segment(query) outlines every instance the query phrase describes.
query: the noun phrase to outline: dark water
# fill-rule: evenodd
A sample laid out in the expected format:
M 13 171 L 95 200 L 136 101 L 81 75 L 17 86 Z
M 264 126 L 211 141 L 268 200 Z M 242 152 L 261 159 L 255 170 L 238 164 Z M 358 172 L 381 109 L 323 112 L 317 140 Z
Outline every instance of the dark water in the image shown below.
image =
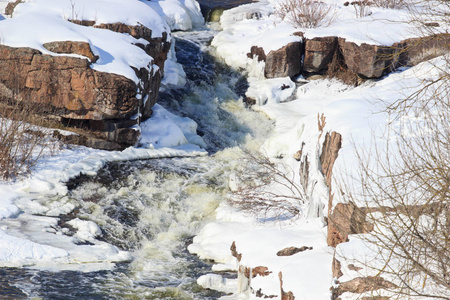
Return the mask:
M 214 11 L 217 10 L 229 9 L 237 6 L 254 2 L 258 2 L 255 0 L 197 0 L 197 1 L 200 5 L 205 20 L 210 21 L 211 21 L 211 17 Z
M 219 7 L 224 8 L 231 8 L 236 7 L 243 4 L 246 4 L 254 2 L 259 2 L 255 0 L 197 0 L 197 1 L 200 5 L 204 7 L 215 8 Z

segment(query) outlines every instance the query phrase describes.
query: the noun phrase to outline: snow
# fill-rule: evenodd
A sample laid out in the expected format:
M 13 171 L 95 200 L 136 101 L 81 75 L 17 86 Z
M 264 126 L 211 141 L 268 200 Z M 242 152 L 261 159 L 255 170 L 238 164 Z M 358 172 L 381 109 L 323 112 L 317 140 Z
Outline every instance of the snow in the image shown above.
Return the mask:
M 94 54 L 99 56 L 99 60 L 90 66 L 97 71 L 113 73 L 124 76 L 138 83 L 139 81 L 132 67 L 139 69 L 144 68 L 150 70 L 152 66 L 153 58 L 146 54 L 144 50 L 134 45 L 138 43 L 146 45 L 148 42 L 142 39 L 138 40 L 128 35 L 97 28 L 82 26 L 69 22 L 69 20 L 86 20 L 95 21 L 97 25 L 118 22 L 135 26 L 143 25 L 151 29 L 153 38 L 162 37 L 165 32 L 170 42 L 170 29 L 188 30 L 204 22 L 197 3 L 191 0 L 181 1 L 176 0 L 156 1 L 148 1 L 128 0 L 124 1 L 104 0 L 97 1 L 79 0 L 75 1 L 65 0 L 38 0 L 34 1 L 28 1 L 17 6 L 12 17 L 0 22 L 0 29 L 1 43 L 6 46 L 17 47 L 29 47 L 39 50 L 44 54 L 59 55 L 45 49 L 42 45 L 49 42 L 58 41 L 80 41 L 89 43 Z M 182 84 L 182 71 L 173 59 L 168 61 L 167 72 L 167 82 L 171 84 Z M 70 56 L 81 57 L 77 55 Z
M 353 8 L 343 6 L 340 1 L 325 1 L 336 8 L 336 20 L 330 26 L 313 29 L 296 28 L 273 15 L 275 0 L 263 0 L 259 2 L 224 11 L 220 25 L 222 30 L 216 34 L 212 44 L 217 55 L 233 68 L 244 70 L 249 76 L 250 87 L 246 96 L 256 99 L 258 104 L 254 109 L 264 113 L 276 122 L 274 133 L 260 148 L 271 158 L 282 160 L 298 177 L 299 163 L 291 157 L 303 147 L 303 155 L 309 155 L 311 169 L 310 182 L 316 182 L 302 216 L 284 219 L 262 218 L 230 206 L 224 202 L 216 209 L 216 220 L 205 225 L 187 249 L 202 259 L 214 260 L 212 271 L 238 270 L 239 266 L 249 267 L 266 266 L 271 273 L 266 277 L 258 276 L 251 280 L 251 288 L 266 295 L 280 295 L 279 271 L 283 273 L 283 290 L 292 292 L 300 299 L 330 299 L 332 283 L 331 264 L 334 250 L 326 244 L 326 228 L 323 220 L 328 210 L 328 188 L 318 167 L 318 156 L 326 132 L 336 131 L 343 135 L 343 144 L 334 168 L 333 188 L 336 192 L 345 176 L 356 175 L 358 161 L 354 149 L 364 149 L 369 152 L 386 143 L 387 124 L 391 124 L 391 128 L 400 129 L 402 120 L 395 120 L 383 110 L 385 105 L 403 98 L 420 86 L 423 80 L 437 76 L 435 66 L 442 62 L 439 58 L 390 75 L 378 81 L 369 81 L 357 87 L 351 87 L 332 79 L 311 80 L 283 78 L 265 80 L 262 75 L 263 65 L 246 56 L 252 46 L 262 46 L 267 53 L 280 48 L 288 43 L 302 39 L 293 32 L 303 31 L 306 37 L 337 35 L 358 44 L 365 43 L 387 45 L 415 36 L 413 25 L 407 21 L 407 11 L 371 8 L 372 14 L 358 19 Z M 78 147 L 63 150 L 56 156 L 46 158 L 40 162 L 29 179 L 12 184 L 3 183 L 0 187 L 0 250 L 0 265 L 33 265 L 37 267 L 68 268 L 88 268 L 87 261 L 95 268 L 105 268 L 114 262 L 130 260 L 130 255 L 110 245 L 96 241 L 95 236 L 99 234 L 97 226 L 89 221 L 74 219 L 69 223 L 77 230 L 73 238 L 51 229 L 58 214 L 69 212 L 73 208 L 67 198 L 46 206 L 40 204 L 39 195 L 65 195 L 68 191 L 63 183 L 80 174 L 94 175 L 108 161 L 195 155 L 206 155 L 202 138 L 196 135 L 196 125 L 192 120 L 174 115 L 156 104 L 153 117 L 140 125 L 142 136 L 139 147 L 133 147 L 120 152 L 108 152 Z M 65 21 L 64 16 L 71 12 L 67 1 L 56 2 L 37 0 L 23 5 L 14 18 L 0 21 L 0 30 L 9 30 L 20 35 L 6 35 L 3 42 L 8 45 L 30 45 L 42 50 L 42 43 L 67 34 L 72 38 L 89 42 L 99 54 L 110 53 L 115 59 L 111 61 L 102 59 L 93 66 L 126 73 L 124 66 L 135 65 L 143 66 L 149 58 L 140 53 L 123 51 L 134 40 L 130 37 L 109 37 L 125 47 L 115 50 L 96 29 L 80 28 Z M 145 1 L 138 11 L 122 14 L 120 1 L 98 1 L 99 8 L 106 2 L 117 10 L 100 10 L 95 19 L 104 22 L 114 19 L 133 24 L 141 20 L 160 29 L 155 34 L 171 29 L 188 29 L 199 24 L 201 20 L 196 1 Z M 255 295 L 245 290 L 244 278 L 229 279 L 217 274 L 206 274 L 198 279 L 198 285 L 235 294 L 223 298 L 256 299 Z M 373 256 L 373 251 L 357 236 L 350 236 L 350 242 L 339 245 L 336 252 L 351 258 L 359 259 Z M 185 84 L 185 74 L 175 60 L 172 49 L 170 62 L 166 64 L 166 87 Z M 16 26 L 20 22 L 34 22 L 45 16 L 49 23 L 61 29 L 51 34 L 40 34 L 38 29 Z M 278 251 L 290 246 L 314 248 L 287 257 L 277 256 Z M 32 9 L 36 2 L 56 6 L 47 12 Z M 240 263 L 231 254 L 230 247 L 233 241 L 242 257 Z M 327 120 L 323 133 L 318 128 L 318 116 L 323 114 Z M 93 241 L 94 245 L 74 245 L 79 239 Z M 164 16 L 153 19 L 144 13 L 151 11 Z M 334 204 L 343 200 L 340 193 L 335 192 Z M 80 16 L 93 17 L 80 8 Z M 46 217 L 36 219 L 32 213 L 38 213 Z M 345 273 L 352 277 L 352 271 L 344 268 Z M 33 229 L 22 224 L 35 224 Z M 110 64 L 117 64 L 117 70 Z
M 212 42 L 216 54 L 229 65 L 246 73 L 250 86 L 245 96 L 255 99 L 257 104 L 252 108 L 266 114 L 276 122 L 274 133 L 261 147 L 262 152 L 273 159 L 281 159 L 293 170 L 298 170 L 300 166 L 292 157 L 300 149 L 310 158 L 310 182 L 316 182 L 307 210 L 296 219 L 273 221 L 269 218 L 261 218 L 223 204 L 217 209 L 216 221 L 206 224 L 187 249 L 201 258 L 215 260 L 212 271 L 238 270 L 239 266 L 249 267 L 266 266 L 271 273 L 267 276 L 251 278 L 252 291 L 261 290 L 263 294 L 280 296 L 278 272 L 283 273 L 283 289 L 302 299 L 330 299 L 330 288 L 333 284 L 331 265 L 334 249 L 326 245 L 326 231 L 322 219 L 328 212 L 328 189 L 318 168 L 318 156 L 326 132 L 336 131 L 341 134 L 343 143 L 333 170 L 333 205 L 344 200 L 342 194 L 337 192 L 347 178 L 357 178 L 359 161 L 355 151 L 362 151 L 372 159 L 366 163 L 371 164 L 377 159 L 375 149 L 385 149 L 387 143 L 395 141 L 395 134 L 399 133 L 408 135 L 421 133 L 404 132 L 403 122 L 421 122 L 413 117 L 396 119 L 385 111 L 386 106 L 406 97 L 421 87 L 424 81 L 428 82 L 437 77 L 444 61 L 441 57 L 389 75 L 378 81 L 369 81 L 357 87 L 348 86 L 334 79 L 306 80 L 298 77 L 294 83 L 290 78 L 263 79 L 263 64 L 246 56 L 252 46 L 263 47 L 266 54 L 300 38 L 292 33 L 302 31 L 307 38 L 330 36 L 339 36 L 357 44 L 366 43 L 380 45 L 389 45 L 421 34 L 409 20 L 408 10 L 402 9 L 393 10 L 371 7 L 371 14 L 358 19 L 352 7 L 344 7 L 339 1 L 323 1 L 336 6 L 336 20 L 329 26 L 312 29 L 296 28 L 274 16 L 272 4 L 276 2 L 264 0 L 225 11 L 220 21 L 221 30 L 216 35 Z M 339 259 L 348 263 L 374 260 L 379 250 L 368 246 L 363 237 L 352 235 L 349 243 L 340 244 L 335 252 Z M 199 279 L 199 285 L 224 291 L 224 280 L 219 276 L 206 275 Z M 312 246 L 313 250 L 302 252 L 289 257 L 277 257 L 275 252 L 290 246 Z M 346 275 L 340 281 L 349 280 L 358 275 L 344 264 L 343 271 Z M 233 241 L 242 257 L 240 262 L 231 255 L 230 247 Z M 326 124 L 322 133 L 318 128 L 318 119 L 323 114 Z M 250 295 L 236 291 L 232 296 L 256 299 L 254 293 Z M 345 295 L 346 299 L 354 299 L 359 295 Z M 365 269 L 366 275 L 376 275 Z M 231 187 L 238 187 L 231 179 Z M 368 203 L 355 203 L 364 206 Z

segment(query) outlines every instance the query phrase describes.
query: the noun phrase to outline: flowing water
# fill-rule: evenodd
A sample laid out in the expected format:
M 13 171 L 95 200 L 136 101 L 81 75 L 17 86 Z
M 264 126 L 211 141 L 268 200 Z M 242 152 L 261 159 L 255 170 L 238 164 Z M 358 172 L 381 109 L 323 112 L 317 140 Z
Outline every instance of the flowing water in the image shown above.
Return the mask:
M 245 90 L 245 80 L 237 73 L 220 64 L 206 52 L 214 32 L 206 29 L 185 33 L 177 33 L 177 59 L 184 65 L 188 79 L 186 88 L 160 93 L 160 103 L 174 113 L 192 118 L 199 124 L 199 131 L 208 146 L 209 157 L 160 159 L 109 164 L 94 177 L 81 177 L 69 183 L 69 197 L 78 203 L 77 209 L 70 215 L 61 217 L 60 226 L 65 226 L 65 222 L 75 217 L 92 220 L 101 226 L 103 240 L 133 254 L 133 262 L 119 264 L 113 270 L 93 272 L 64 271 L 56 272 L 9 268 L 0 269 L 0 299 L 41 298 L 46 299 L 216 299 L 221 295 L 215 291 L 204 290 L 196 284 L 196 278 L 210 271 L 211 265 L 188 253 L 187 248 L 193 237 L 206 222 L 214 218 L 214 211 L 227 192 L 228 175 L 239 162 L 235 154 L 239 147 L 256 147 L 270 132 L 272 125 L 265 117 L 246 108 L 239 98 L 239 91 Z

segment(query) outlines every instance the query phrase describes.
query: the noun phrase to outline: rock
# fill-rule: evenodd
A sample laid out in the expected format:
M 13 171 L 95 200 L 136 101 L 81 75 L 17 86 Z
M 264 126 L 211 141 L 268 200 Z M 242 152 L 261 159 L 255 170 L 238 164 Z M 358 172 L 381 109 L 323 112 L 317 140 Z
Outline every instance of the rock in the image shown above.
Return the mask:
M 23 2 L 23 0 L 17 0 L 14 2 L 9 2 L 6 7 L 5 10 L 5 15 L 7 15 L 12 16 L 17 5 Z
M 332 272 L 333 278 L 337 278 L 337 279 L 343 276 L 342 270 L 341 269 L 341 265 L 340 261 L 335 258 L 335 252 L 333 256 L 332 267 Z
M 363 268 L 355 266 L 354 264 L 348 264 L 348 266 L 347 266 L 349 270 L 355 271 L 357 272 L 363 269 Z
M 352 42 L 347 42 L 344 38 L 339 38 L 339 45 L 347 68 L 354 73 L 364 78 L 378 78 L 394 69 L 395 65 L 395 53 L 396 51 L 394 47 L 371 45 L 364 43 L 358 45 Z
M 55 120 L 70 128 L 74 128 L 87 138 L 74 138 L 74 143 L 87 145 L 92 147 L 113 150 L 121 149 L 135 144 L 138 140 L 139 132 L 129 128 L 139 123 L 139 119 L 131 118 L 140 111 L 143 120 L 150 116 L 158 95 L 164 64 L 170 45 L 165 34 L 162 38 L 152 38 L 150 29 L 143 26 L 131 26 L 120 23 L 95 25 L 95 21 L 72 21 L 80 25 L 92 26 L 129 34 L 139 39 L 142 38 L 150 42 L 146 45 L 135 45 L 143 48 L 146 52 L 154 58 L 153 62 L 149 60 L 149 69 L 133 69 L 140 80 L 139 84 L 121 75 L 96 71 L 89 66 L 98 59 L 94 54 L 89 44 L 85 42 L 63 41 L 50 42 L 43 45 L 49 51 L 61 54 L 79 54 L 89 59 L 84 59 L 76 57 L 43 55 L 40 51 L 29 48 L 16 48 L 0 45 L 0 96 L 3 101 L 34 101 L 42 106 L 42 113 L 53 116 Z
M 325 138 L 322 148 L 322 151 L 320 156 L 321 168 L 322 172 L 326 178 L 327 187 L 331 187 L 332 172 L 334 164 L 338 156 L 339 151 L 342 146 L 342 138 L 341 134 L 333 131 L 331 134 L 327 132 Z
M 334 197 L 332 189 L 332 172 L 334 164 L 338 156 L 339 151 L 342 146 L 342 135 L 336 132 L 332 132 L 331 134 L 327 132 L 325 138 L 322 148 L 320 159 L 321 170 L 326 179 L 326 183 L 329 188 L 328 211 L 328 215 L 332 214 L 331 213 L 333 200 Z M 324 116 L 322 114 L 322 122 L 319 118 L 319 131 L 323 132 L 323 128 L 326 124 Z
M 264 49 L 261 47 L 256 46 L 252 46 L 250 52 L 246 54 L 248 58 L 252 59 L 255 57 L 257 58 L 258 62 L 264 61 L 265 62 L 267 57 L 266 56 Z
M 91 63 L 95 63 L 99 57 L 93 54 L 89 43 L 85 42 L 63 41 L 57 41 L 43 44 L 44 48 L 52 52 L 62 54 L 76 54 L 87 57 Z
M 439 34 L 431 36 L 422 38 L 413 38 L 405 40 L 392 46 L 396 48 L 397 62 L 397 67 L 410 67 L 433 58 L 449 53 L 450 38 L 450 34 Z
M 251 271 L 252 278 L 253 278 L 259 275 L 260 276 L 264 277 L 267 276 L 272 272 L 268 270 L 268 268 L 264 266 L 259 266 L 252 268 L 246 267 L 244 271 L 244 275 L 248 278 L 250 278 L 250 269 Z
M 303 67 L 303 71 L 313 73 L 318 73 L 322 72 L 327 69 L 333 58 L 334 53 L 338 50 L 338 38 L 333 36 L 328 37 L 321 37 L 310 39 L 306 39 L 305 44 L 305 49 Z
M 302 42 L 294 42 L 285 46 L 280 49 L 274 51 L 270 51 L 267 55 L 266 60 L 265 71 L 265 77 L 268 78 L 286 77 L 287 76 L 291 77 L 296 75 L 300 73 L 301 69 L 301 62 L 303 54 Z
M 366 212 L 352 203 L 338 203 L 331 214 L 329 214 L 328 219 L 328 227 L 327 242 L 329 246 L 335 247 L 340 243 L 348 241 L 348 234 L 357 234 L 368 233 L 373 230 L 373 224 L 366 222 Z
M 279 276 L 280 284 L 281 296 L 281 300 L 294 300 L 295 298 L 292 292 L 291 291 L 287 292 L 286 293 L 283 289 L 283 285 L 282 272 L 280 271 L 278 275 Z
M 94 21 L 82 20 L 69 20 L 72 22 L 79 25 L 86 26 L 92 26 L 96 28 L 100 28 L 110 30 L 115 32 L 128 34 L 132 36 L 137 39 L 144 38 L 148 43 L 147 45 L 139 44 L 136 45 L 140 47 L 145 50 L 147 54 L 153 57 L 155 64 L 159 66 L 161 74 L 159 75 L 163 76 L 165 59 L 167 59 L 167 55 L 171 45 L 167 38 L 167 33 L 163 32 L 162 37 L 152 37 L 152 30 L 142 25 L 128 25 L 120 22 L 116 23 L 106 23 L 98 24 Z
M 311 250 L 314 248 L 312 247 L 303 246 L 299 248 L 295 247 L 291 247 L 285 248 L 277 252 L 277 256 L 291 256 L 300 252 L 302 252 L 307 250 Z
M 358 294 L 375 291 L 381 289 L 392 289 L 398 287 L 391 282 L 386 280 L 381 277 L 372 277 L 358 277 L 346 282 L 341 283 L 337 288 L 333 288 L 333 295 L 332 299 L 335 299 L 341 295 L 346 292 L 354 293 Z
M 232 256 L 236 258 L 240 262 L 242 258 L 242 254 L 237 252 L 236 247 L 235 241 L 234 240 L 230 248 Z

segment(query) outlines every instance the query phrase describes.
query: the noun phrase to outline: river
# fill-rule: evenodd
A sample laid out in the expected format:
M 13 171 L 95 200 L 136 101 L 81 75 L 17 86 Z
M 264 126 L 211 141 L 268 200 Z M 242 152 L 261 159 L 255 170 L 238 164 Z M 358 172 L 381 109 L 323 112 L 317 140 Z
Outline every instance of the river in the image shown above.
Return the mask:
M 112 270 L 89 272 L 68 271 L 52 272 L 32 269 L 0 268 L 0 298 L 11 299 L 29 298 L 38 299 L 217 299 L 221 293 L 203 289 L 195 283 L 198 277 L 211 271 L 211 263 L 202 261 L 187 251 L 187 247 L 195 235 L 206 222 L 214 218 L 214 210 L 228 192 L 227 184 L 230 173 L 239 162 L 236 155 L 242 147 L 256 148 L 270 134 L 273 124 L 262 115 L 246 108 L 240 99 L 240 94 L 245 90 L 246 81 L 241 75 L 223 65 L 208 53 L 209 44 L 214 32 L 206 27 L 195 31 L 175 33 L 177 58 L 186 71 L 188 81 L 186 87 L 161 93 L 159 103 L 167 109 L 176 114 L 189 117 L 199 123 L 198 131 L 206 143 L 209 156 L 192 158 L 158 159 L 132 162 L 110 163 L 94 177 L 79 177 L 68 183 L 70 198 L 79 205 L 70 215 L 60 217 L 59 226 L 70 228 L 66 222 L 76 217 L 96 222 L 102 230 L 102 240 L 132 253 L 133 261 L 119 264 Z

